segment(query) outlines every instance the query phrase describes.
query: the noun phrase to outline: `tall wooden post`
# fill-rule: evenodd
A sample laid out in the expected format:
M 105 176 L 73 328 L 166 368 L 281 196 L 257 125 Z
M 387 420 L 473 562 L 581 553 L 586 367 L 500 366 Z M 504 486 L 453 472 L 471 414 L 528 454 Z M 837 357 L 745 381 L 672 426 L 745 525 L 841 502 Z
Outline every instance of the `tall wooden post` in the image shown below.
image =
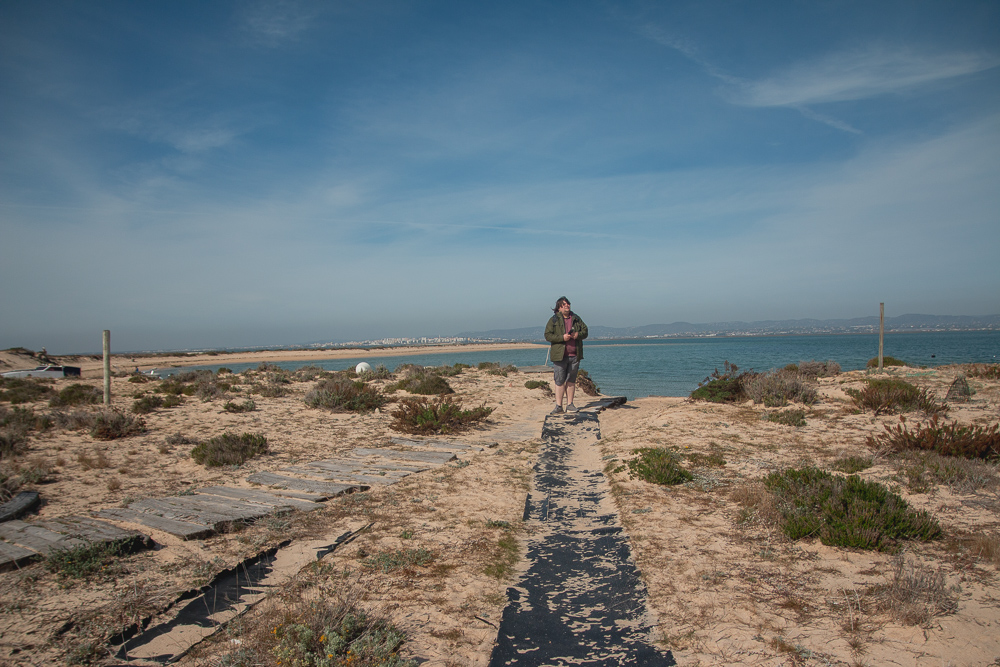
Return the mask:
M 110 330 L 103 330 L 103 359 L 104 381 L 104 406 L 110 406 L 111 402 L 111 379 L 110 356 Z
M 879 340 L 878 369 L 880 373 L 883 369 L 883 348 L 884 326 L 884 302 L 880 302 L 880 321 Z

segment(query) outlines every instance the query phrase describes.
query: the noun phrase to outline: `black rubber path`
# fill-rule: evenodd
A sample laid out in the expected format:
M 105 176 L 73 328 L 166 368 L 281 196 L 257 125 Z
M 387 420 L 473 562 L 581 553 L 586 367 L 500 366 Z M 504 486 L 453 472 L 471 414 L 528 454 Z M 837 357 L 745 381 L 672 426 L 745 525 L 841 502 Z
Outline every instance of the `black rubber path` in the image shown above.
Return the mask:
M 535 487 L 525 515 L 538 529 L 530 540 L 526 558 L 529 567 L 516 587 L 508 588 L 508 604 L 504 611 L 489 667 L 509 665 L 537 666 L 548 665 L 676 665 L 670 652 L 659 649 L 651 641 L 652 627 L 646 608 L 644 588 L 610 498 L 597 444 L 600 434 L 597 412 L 585 409 L 572 416 L 547 416 L 543 430 L 544 449 L 536 468 Z

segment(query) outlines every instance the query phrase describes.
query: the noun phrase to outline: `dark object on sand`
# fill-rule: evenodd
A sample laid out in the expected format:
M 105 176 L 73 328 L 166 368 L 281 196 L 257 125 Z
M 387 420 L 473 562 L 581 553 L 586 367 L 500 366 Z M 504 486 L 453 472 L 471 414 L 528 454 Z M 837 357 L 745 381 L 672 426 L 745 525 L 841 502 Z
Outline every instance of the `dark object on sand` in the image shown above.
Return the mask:
M 945 400 L 948 402 L 968 402 L 974 393 L 964 375 L 959 375 L 950 386 Z

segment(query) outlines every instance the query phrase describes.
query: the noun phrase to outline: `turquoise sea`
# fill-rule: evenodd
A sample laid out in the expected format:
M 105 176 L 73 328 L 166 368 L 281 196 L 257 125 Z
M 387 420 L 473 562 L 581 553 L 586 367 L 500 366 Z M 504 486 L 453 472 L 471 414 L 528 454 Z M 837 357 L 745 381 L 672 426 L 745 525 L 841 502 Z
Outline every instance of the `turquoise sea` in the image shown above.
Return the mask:
M 810 335 L 586 341 L 583 366 L 606 395 L 624 395 L 631 399 L 649 396 L 686 396 L 715 368 L 721 368 L 726 360 L 740 368 L 764 371 L 807 360 L 836 360 L 844 370 L 864 369 L 867 361 L 878 354 L 878 334 Z M 884 339 L 884 355 L 895 357 L 915 366 L 931 366 L 960 363 L 997 363 L 1000 359 L 1000 331 L 887 333 Z M 355 357 L 317 361 L 282 363 L 282 367 L 293 369 L 306 365 L 317 365 L 329 370 L 351 369 L 362 360 L 372 365 L 383 364 L 392 370 L 401 363 L 413 363 L 427 366 L 463 363 L 475 365 L 486 360 L 521 366 L 541 365 L 546 359 L 547 345 L 533 349 L 367 357 L 362 353 Z M 257 364 L 228 364 L 233 371 L 240 372 Z M 215 371 L 219 365 L 198 367 Z

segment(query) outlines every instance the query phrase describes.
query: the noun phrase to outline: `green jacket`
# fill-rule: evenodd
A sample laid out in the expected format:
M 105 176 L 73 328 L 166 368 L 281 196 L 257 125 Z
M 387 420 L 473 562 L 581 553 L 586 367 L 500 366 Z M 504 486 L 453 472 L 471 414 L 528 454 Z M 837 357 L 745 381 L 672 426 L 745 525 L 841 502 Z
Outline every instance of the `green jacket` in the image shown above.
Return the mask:
M 545 329 L 545 339 L 551 343 L 550 360 L 555 361 L 562 361 L 565 355 L 566 343 L 562 337 L 566 333 L 564 319 L 561 314 L 556 313 L 549 320 Z M 579 360 L 583 360 L 583 341 L 588 335 L 588 328 L 581 318 L 571 311 L 572 323 L 570 332 L 575 332 L 579 335 L 576 340 L 577 356 Z

